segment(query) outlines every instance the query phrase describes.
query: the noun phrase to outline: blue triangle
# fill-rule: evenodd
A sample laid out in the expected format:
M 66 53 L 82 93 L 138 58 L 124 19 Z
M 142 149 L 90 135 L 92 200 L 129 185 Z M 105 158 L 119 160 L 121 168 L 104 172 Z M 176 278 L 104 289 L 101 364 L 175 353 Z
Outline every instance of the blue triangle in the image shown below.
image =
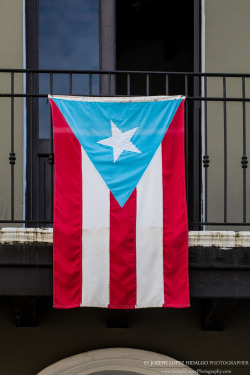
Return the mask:
M 64 99 L 52 97 L 70 127 L 95 167 L 111 191 L 122 208 L 126 202 L 141 178 L 161 143 L 166 132 L 182 99 L 142 102 L 92 102 Z M 112 137 L 111 122 L 123 133 L 133 129 L 137 128 L 130 141 L 140 152 L 123 151 L 114 163 L 114 155 L 112 147 L 98 143 L 104 139 Z

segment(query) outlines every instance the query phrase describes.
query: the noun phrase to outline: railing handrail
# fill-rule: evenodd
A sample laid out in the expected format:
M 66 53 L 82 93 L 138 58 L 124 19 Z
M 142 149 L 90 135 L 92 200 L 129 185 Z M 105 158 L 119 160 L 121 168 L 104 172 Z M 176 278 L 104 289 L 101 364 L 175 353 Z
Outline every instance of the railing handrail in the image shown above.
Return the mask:
M 17 68 L 13 69 L 9 68 L 0 68 L 0 73 L 40 73 L 71 74 L 69 73 L 76 74 L 98 74 L 96 75 L 103 74 L 157 74 L 172 75 L 176 75 L 202 77 L 226 77 L 239 78 L 243 77 L 250 78 L 250 73 L 231 73 L 209 72 L 194 72 L 166 71 L 134 70 L 84 70 L 52 69 L 25 69 Z

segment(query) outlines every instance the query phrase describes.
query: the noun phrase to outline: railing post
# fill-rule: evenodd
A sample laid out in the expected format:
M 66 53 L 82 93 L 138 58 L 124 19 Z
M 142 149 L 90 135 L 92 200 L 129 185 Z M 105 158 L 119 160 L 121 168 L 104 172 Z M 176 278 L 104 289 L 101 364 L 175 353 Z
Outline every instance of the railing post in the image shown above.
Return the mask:
M 193 167 L 192 165 L 193 171 L 193 179 L 192 183 L 193 193 L 193 220 L 194 224 L 193 229 L 196 230 L 200 230 L 201 226 L 198 223 L 200 222 L 201 212 L 201 162 L 200 164 L 201 156 L 201 149 L 200 145 L 201 141 L 200 126 L 200 107 L 201 103 L 197 100 L 194 100 L 193 105 L 193 144 L 192 157 Z M 200 80 L 199 76 L 193 75 L 193 93 L 194 97 L 200 97 Z
M 54 196 L 53 191 L 54 193 L 54 162 L 53 137 L 53 133 L 52 118 L 51 107 L 50 109 L 50 153 L 48 159 L 50 167 L 50 219 L 52 222 L 53 218 L 53 210 Z M 51 71 L 50 76 L 50 94 L 53 94 L 53 74 Z
M 247 203 L 246 196 L 246 169 L 248 166 L 248 158 L 246 154 L 246 104 L 244 98 L 245 100 L 245 78 L 243 75 L 242 80 L 242 87 L 243 109 L 242 107 L 243 113 L 243 154 L 241 162 L 243 170 L 243 223 L 246 223 L 246 207 Z
M 27 178 L 26 204 L 26 214 L 25 216 L 26 220 L 33 220 L 33 132 L 33 128 L 34 120 L 33 122 L 34 115 L 33 110 L 34 104 L 33 99 L 34 77 L 33 72 L 27 72 L 27 92 L 28 96 L 26 106 L 27 104 L 27 170 L 26 174 Z
M 207 143 L 207 101 L 205 98 L 204 107 L 204 126 L 203 131 L 204 129 L 204 134 L 202 134 L 203 140 L 204 149 L 203 162 L 203 168 L 205 169 L 204 174 L 204 179 L 203 183 L 204 189 L 203 188 L 204 194 L 204 201 L 205 199 L 204 211 L 205 211 L 203 216 L 206 224 L 207 220 L 207 213 L 208 215 L 207 208 L 207 198 L 208 178 L 208 169 L 210 161 L 209 159 Z M 207 76 L 204 76 L 204 96 L 206 99 L 207 95 Z
M 9 161 L 11 168 L 11 220 L 14 220 L 14 170 L 15 162 L 16 158 L 14 150 L 14 72 L 11 72 L 11 151 L 9 155 Z
M 223 79 L 223 106 L 224 126 L 224 223 L 227 223 L 227 176 L 227 157 L 228 159 L 227 150 L 227 111 L 226 92 L 226 78 L 224 74 Z
M 189 154 L 189 129 L 188 110 L 188 99 L 186 99 L 185 102 L 185 167 L 186 187 L 186 192 L 187 206 L 189 212 L 189 160 L 188 162 Z M 185 96 L 188 97 L 188 77 L 189 76 L 185 75 Z M 168 85 L 166 91 L 168 92 Z

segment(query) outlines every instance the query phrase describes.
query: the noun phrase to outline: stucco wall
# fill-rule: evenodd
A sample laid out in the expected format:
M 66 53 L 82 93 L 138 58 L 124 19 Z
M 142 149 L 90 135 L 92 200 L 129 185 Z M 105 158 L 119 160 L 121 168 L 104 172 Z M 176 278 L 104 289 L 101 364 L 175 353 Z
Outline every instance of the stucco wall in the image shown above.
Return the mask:
M 237 73 L 250 73 L 250 51 L 249 47 L 250 33 L 250 24 L 249 20 L 250 8 L 250 0 L 204 0 L 205 33 L 203 62 L 206 72 Z M 224 113 L 223 102 L 208 102 L 208 153 L 210 157 L 210 165 L 208 169 L 208 198 L 207 202 L 209 207 L 208 221 L 223 221 L 224 173 Z M 242 210 L 243 174 L 241 166 L 241 158 L 243 154 L 243 107 L 242 103 L 227 102 L 226 107 L 227 122 L 228 162 L 228 221 L 235 222 L 242 220 L 243 208 Z M 242 98 L 242 78 L 226 78 L 226 96 Z M 208 78 L 208 95 L 223 97 L 223 78 Z M 246 121 L 247 153 L 249 156 L 250 132 L 250 105 L 246 102 Z M 246 79 L 246 96 L 250 97 L 250 79 Z M 249 167 L 247 173 L 247 197 L 249 196 L 250 190 Z M 247 220 L 250 221 L 249 208 L 249 202 L 247 199 Z
M 23 68 L 23 4 L 22 0 L 1 0 L 0 5 L 0 68 Z M 11 98 L 0 98 L 0 148 L 1 152 L 0 165 L 0 219 L 10 219 L 10 180 L 11 176 L 9 160 L 9 154 L 11 150 Z M 15 219 L 22 219 L 23 213 L 23 98 L 14 98 L 14 150 L 16 154 L 15 175 Z M 11 77 L 9 73 L 0 73 L 0 93 L 11 93 Z M 23 74 L 17 74 L 14 79 L 14 89 L 16 93 L 23 93 Z M 2 223 L 0 226 L 4 226 Z

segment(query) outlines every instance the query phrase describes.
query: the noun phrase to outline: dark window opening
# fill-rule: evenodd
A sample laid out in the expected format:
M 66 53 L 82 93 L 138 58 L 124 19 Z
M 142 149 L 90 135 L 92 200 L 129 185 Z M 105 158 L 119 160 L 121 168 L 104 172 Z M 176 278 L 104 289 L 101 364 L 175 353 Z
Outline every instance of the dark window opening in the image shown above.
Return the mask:
M 188 72 L 194 71 L 194 8 L 193 1 L 187 1 L 181 4 L 164 0 L 131 0 L 127 1 L 117 0 L 116 5 L 116 64 L 117 70 Z M 165 78 L 160 75 L 155 76 L 151 75 L 150 78 L 149 95 L 161 95 L 166 94 L 166 89 Z M 145 77 L 132 75 L 130 95 L 141 95 L 145 94 Z M 169 84 L 169 94 L 175 94 L 184 93 L 184 79 L 170 79 Z M 121 75 L 117 80 L 117 94 L 124 94 L 126 83 L 125 77 Z

